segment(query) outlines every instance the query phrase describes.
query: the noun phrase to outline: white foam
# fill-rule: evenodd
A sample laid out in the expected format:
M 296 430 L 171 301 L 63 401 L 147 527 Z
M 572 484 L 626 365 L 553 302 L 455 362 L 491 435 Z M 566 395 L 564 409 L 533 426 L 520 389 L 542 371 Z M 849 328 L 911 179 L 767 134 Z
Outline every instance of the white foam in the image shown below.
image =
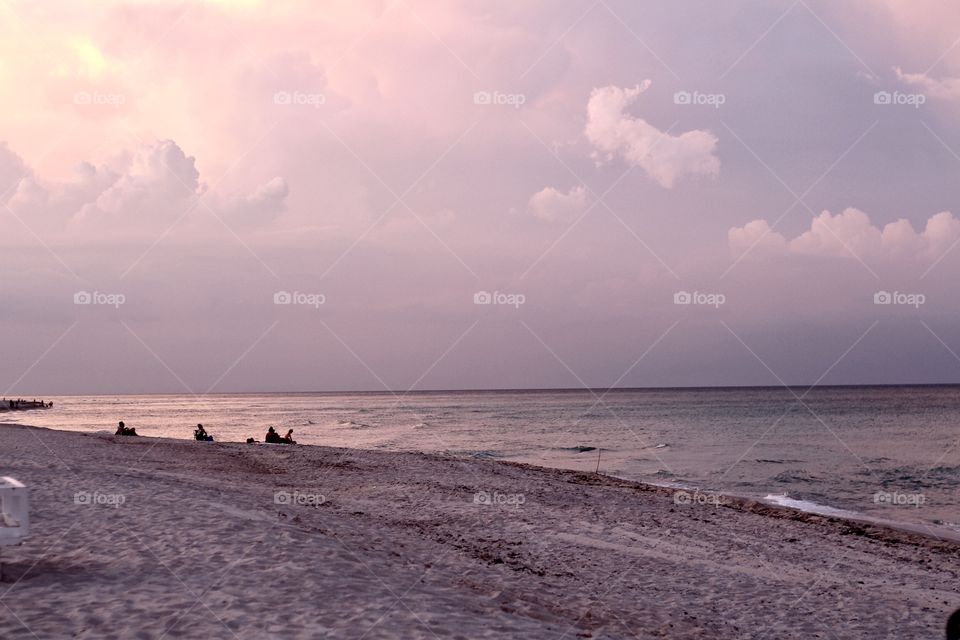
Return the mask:
M 785 494 L 769 494 L 764 497 L 764 501 L 781 506 L 787 507 L 814 514 L 847 518 L 863 518 L 862 514 L 851 511 L 823 505 L 810 501 L 794 499 Z

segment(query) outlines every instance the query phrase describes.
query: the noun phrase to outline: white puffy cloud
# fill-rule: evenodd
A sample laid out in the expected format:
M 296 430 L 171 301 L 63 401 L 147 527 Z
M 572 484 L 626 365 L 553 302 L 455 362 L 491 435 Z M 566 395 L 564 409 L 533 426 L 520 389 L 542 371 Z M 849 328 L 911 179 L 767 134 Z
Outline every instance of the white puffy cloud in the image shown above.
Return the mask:
M 794 253 L 810 255 L 845 256 L 853 255 L 860 256 L 874 252 L 880 246 L 881 231 L 872 225 L 867 214 L 855 208 L 848 208 L 841 213 L 834 215 L 826 210 L 812 220 L 810 229 L 789 242 L 789 248 Z
M 923 93 L 934 97 L 949 100 L 956 100 L 960 99 L 960 78 L 954 78 L 948 77 L 940 79 L 936 79 L 925 73 L 904 73 L 901 68 L 895 66 L 895 72 L 900 80 L 912 86 L 917 87 L 923 91 Z
M 528 208 L 535 217 L 551 222 L 566 221 L 571 221 L 586 210 L 588 201 L 586 188 L 582 186 L 577 186 L 564 193 L 552 187 L 547 187 L 529 197 Z
M 665 188 L 672 188 L 677 179 L 686 175 L 699 175 L 714 176 L 718 174 L 720 163 L 715 153 L 718 142 L 716 135 L 704 130 L 691 130 L 676 136 L 660 130 L 643 119 L 629 115 L 624 111 L 652 84 L 647 80 L 631 89 L 611 86 L 593 89 L 587 108 L 587 122 L 585 134 L 600 155 L 608 159 L 619 156 L 626 162 L 640 166 L 648 175 Z
M 949 212 L 944 211 L 936 214 L 927 220 L 925 229 L 920 235 L 926 245 L 927 250 L 934 255 L 939 255 L 950 248 L 960 237 L 960 221 Z
M 163 217 L 175 219 L 193 204 L 196 195 L 203 193 L 194 158 L 186 155 L 173 140 L 164 140 L 148 145 L 142 145 L 131 155 L 121 160 L 117 169 L 118 178 L 98 196 L 94 202 L 83 206 L 78 214 L 79 219 L 105 217 L 114 222 L 133 219 L 146 220 Z
M 901 218 L 880 228 L 873 224 L 866 213 L 856 208 L 849 208 L 835 215 L 826 210 L 812 219 L 810 229 L 789 240 L 779 232 L 773 231 L 766 220 L 759 219 L 729 230 L 728 243 L 731 251 L 738 255 L 749 250 L 759 255 L 764 252 L 816 256 L 851 257 L 887 257 L 936 259 L 960 239 L 960 221 L 949 212 L 941 212 L 929 217 L 922 232 L 917 232 L 909 221 Z
M 728 233 L 728 242 L 732 251 L 739 254 L 749 251 L 760 253 L 770 252 L 777 253 L 787 251 L 787 241 L 783 235 L 772 230 L 768 222 L 762 219 L 758 219 L 750 222 L 742 227 L 731 228 Z
M 0 182 L 9 188 L 6 194 L 0 189 L 0 199 L 17 215 L 34 227 L 52 231 L 69 229 L 71 233 L 87 229 L 94 231 L 129 229 L 152 229 L 155 222 L 165 227 L 197 205 L 197 196 L 204 196 L 206 190 L 193 157 L 188 155 L 171 139 L 143 145 L 100 166 L 84 161 L 74 167 L 74 180 L 48 181 L 39 176 L 4 144 L 0 142 Z M 225 220 L 245 224 L 261 224 L 273 221 L 285 208 L 289 187 L 284 177 L 274 177 L 248 193 L 210 194 L 210 206 L 225 216 Z

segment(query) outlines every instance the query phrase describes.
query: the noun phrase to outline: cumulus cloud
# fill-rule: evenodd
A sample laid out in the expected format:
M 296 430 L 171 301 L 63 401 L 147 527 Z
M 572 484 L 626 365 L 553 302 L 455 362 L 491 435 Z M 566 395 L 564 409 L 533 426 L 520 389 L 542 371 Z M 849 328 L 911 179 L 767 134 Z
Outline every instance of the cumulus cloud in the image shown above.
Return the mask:
M 143 145 L 121 163 L 116 181 L 103 191 L 93 203 L 84 206 L 77 216 L 82 219 L 104 216 L 116 221 L 133 218 L 142 220 L 160 217 L 174 218 L 182 213 L 202 191 L 194 158 L 186 155 L 173 140 L 164 140 L 148 145 Z
M 41 178 L 4 144 L 0 142 L 0 182 L 9 188 L 5 194 L 0 186 L 0 199 L 16 214 L 39 228 L 69 230 L 74 232 L 87 228 L 95 230 L 130 228 L 152 228 L 151 221 L 168 225 L 193 208 L 206 191 L 194 157 L 188 156 L 174 140 L 161 140 L 119 155 L 99 167 L 85 161 L 75 166 L 73 180 L 52 181 Z M 274 177 L 248 193 L 210 194 L 211 205 L 228 219 L 243 224 L 262 224 L 271 222 L 284 211 L 289 188 L 285 178 Z
M 728 243 L 732 251 L 737 254 L 741 254 L 747 251 L 752 251 L 758 253 L 776 253 L 785 252 L 787 248 L 787 241 L 783 235 L 771 229 L 770 224 L 765 220 L 759 219 L 750 222 L 742 227 L 731 228 L 728 233 Z
M 956 100 L 960 99 L 960 78 L 950 78 L 950 77 L 939 79 L 934 78 L 925 73 L 904 73 L 901 68 L 895 67 L 894 69 L 899 79 L 909 85 L 917 87 L 923 91 L 923 93 L 934 97 L 949 100 Z
M 582 186 L 577 186 L 564 193 L 552 187 L 547 187 L 532 195 L 528 203 L 528 208 L 535 217 L 552 222 L 569 221 L 574 219 L 586 210 L 588 201 L 586 189 Z
M 826 210 L 812 220 L 810 229 L 799 236 L 790 241 L 789 249 L 797 254 L 836 256 L 855 255 L 860 256 L 875 252 L 881 241 L 881 231 L 872 225 L 868 215 L 862 211 L 854 208 L 848 208 L 841 213 L 834 215 Z
M 631 89 L 611 86 L 593 89 L 587 108 L 586 136 L 601 157 L 608 159 L 619 156 L 626 162 L 640 166 L 648 175 L 665 188 L 672 188 L 676 180 L 686 175 L 717 176 L 721 164 L 715 153 L 718 142 L 716 135 L 704 130 L 691 130 L 676 136 L 660 130 L 643 119 L 629 115 L 624 111 L 652 84 L 647 80 Z
M 261 185 L 254 191 L 248 195 L 230 199 L 227 204 L 225 214 L 229 219 L 246 224 L 263 224 L 271 221 L 283 212 L 289 189 L 287 181 L 280 177 L 275 177 L 269 181 Z
M 741 227 L 731 228 L 728 233 L 728 243 L 732 251 L 738 255 L 751 249 L 756 254 L 771 253 L 842 257 L 868 257 L 937 258 L 949 249 L 960 237 L 960 221 L 949 212 L 940 212 L 930 217 L 922 231 L 917 232 L 908 220 L 902 219 L 887 224 L 882 229 L 873 224 L 866 213 L 856 208 L 849 208 L 835 215 L 826 210 L 812 219 L 810 229 L 789 240 L 782 234 L 771 229 L 769 223 L 762 219 L 754 220 Z

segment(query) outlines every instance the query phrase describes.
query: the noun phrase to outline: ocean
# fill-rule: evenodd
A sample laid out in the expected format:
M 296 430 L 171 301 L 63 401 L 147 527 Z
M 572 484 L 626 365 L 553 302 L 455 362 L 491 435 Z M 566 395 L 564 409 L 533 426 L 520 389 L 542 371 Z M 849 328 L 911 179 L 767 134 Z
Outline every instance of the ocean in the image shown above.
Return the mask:
M 736 494 L 827 513 L 851 514 L 960 532 L 960 386 L 651 389 L 415 392 L 407 394 L 371 393 L 218 394 L 199 397 L 177 395 L 75 396 L 44 397 L 55 402 L 52 409 L 0 414 L 0 421 L 88 432 L 113 432 L 119 419 L 143 435 L 190 439 L 198 421 L 219 441 L 262 440 L 268 424 L 284 434 L 291 427 L 298 443 L 382 450 L 426 451 L 513 461 L 593 472 L 599 466 L 601 473 L 685 489 Z

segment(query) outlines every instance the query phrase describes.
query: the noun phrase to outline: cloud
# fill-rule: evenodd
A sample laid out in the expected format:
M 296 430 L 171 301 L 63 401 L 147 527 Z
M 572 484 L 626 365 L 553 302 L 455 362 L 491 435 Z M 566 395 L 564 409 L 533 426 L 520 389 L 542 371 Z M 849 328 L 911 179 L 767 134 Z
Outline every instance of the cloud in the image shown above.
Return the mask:
M 862 256 L 873 252 L 881 245 L 881 231 L 872 225 L 867 214 L 855 208 L 848 208 L 835 216 L 826 210 L 812 220 L 810 229 L 789 242 L 790 251 L 798 254 L 832 256 L 847 256 L 851 255 Z
M 842 257 L 885 257 L 937 259 L 960 239 L 960 221 L 949 212 L 941 212 L 929 217 L 922 232 L 917 232 L 909 221 L 901 218 L 880 228 L 872 223 L 867 213 L 855 208 L 849 208 L 835 215 L 825 210 L 811 221 L 810 229 L 790 240 L 780 233 L 772 230 L 768 222 L 762 219 L 754 220 L 741 227 L 731 228 L 727 234 L 730 250 L 739 255 L 749 250 L 756 254 L 768 253 Z
M 631 88 L 622 89 L 614 86 L 593 89 L 587 108 L 587 122 L 585 134 L 600 155 L 608 160 L 618 155 L 626 162 L 642 167 L 647 174 L 663 187 L 672 188 L 677 179 L 686 175 L 694 176 L 698 175 L 717 176 L 721 164 L 715 154 L 718 140 L 710 131 L 692 130 L 675 136 L 658 129 L 641 118 L 633 117 L 623 112 L 651 85 L 650 80 Z
M 247 224 L 262 224 L 272 221 L 284 211 L 286 198 L 290 192 L 286 180 L 280 177 L 275 177 L 260 186 L 249 195 L 233 198 L 227 202 L 225 213 L 228 219 Z
M 8 148 L 7 143 L 0 143 L 0 201 L 5 201 L 13 194 L 23 180 L 30 176 L 32 172 L 25 164 L 20 156 Z
M 73 180 L 55 181 L 41 178 L 4 144 L 0 142 L 0 181 L 8 187 L 8 192 L 0 197 L 15 214 L 39 228 L 75 232 L 87 229 L 97 232 L 121 230 L 153 230 L 157 223 L 168 226 L 196 206 L 198 197 L 205 196 L 206 190 L 194 157 L 187 155 L 174 140 L 162 140 L 122 153 L 99 167 L 83 160 L 73 168 Z M 223 213 L 226 221 L 244 224 L 263 224 L 271 222 L 284 211 L 289 190 L 287 180 L 276 176 L 247 193 L 211 193 L 207 198 L 213 210 Z
M 103 217 L 115 222 L 134 219 L 141 221 L 159 218 L 175 219 L 194 203 L 195 197 L 203 192 L 193 157 L 189 156 L 172 140 L 163 140 L 155 143 L 141 146 L 133 154 L 122 160 L 117 168 L 117 179 L 97 197 L 94 202 L 82 207 L 77 217 L 81 220 Z
M 960 99 L 960 78 L 951 78 L 935 79 L 925 73 L 904 73 L 900 67 L 894 67 L 897 77 L 902 81 L 912 86 L 918 87 L 926 94 L 936 98 L 951 100 L 956 100 Z
M 585 187 L 577 186 L 564 193 L 552 187 L 547 187 L 532 195 L 528 203 L 528 208 L 534 216 L 543 220 L 553 222 L 573 220 L 587 208 L 587 193 Z
M 750 222 L 742 227 L 731 228 L 728 233 L 728 243 L 732 251 L 738 255 L 748 251 L 758 253 L 778 253 L 785 252 L 787 248 L 787 241 L 783 235 L 772 230 L 768 222 L 762 219 L 758 219 Z

